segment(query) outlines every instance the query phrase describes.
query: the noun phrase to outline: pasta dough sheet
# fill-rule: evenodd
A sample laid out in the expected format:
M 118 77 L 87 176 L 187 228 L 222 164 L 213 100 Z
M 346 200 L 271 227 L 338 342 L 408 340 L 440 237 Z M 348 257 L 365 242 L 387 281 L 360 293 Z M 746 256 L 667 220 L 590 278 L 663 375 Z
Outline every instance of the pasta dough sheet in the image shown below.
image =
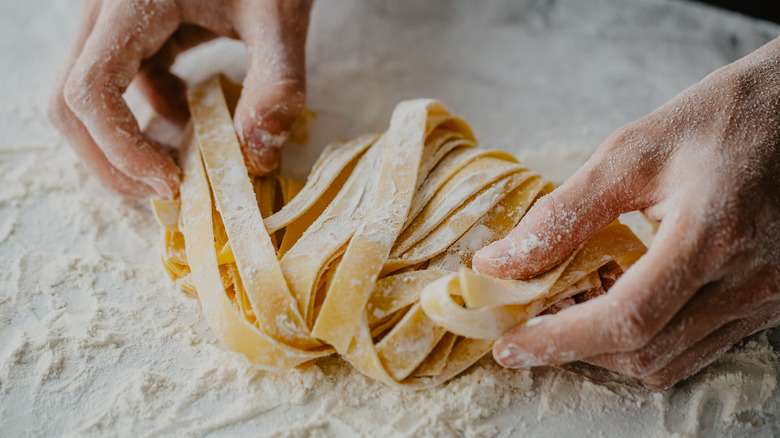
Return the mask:
M 191 90 L 188 96 L 192 119 L 180 153 L 183 172 L 180 200 L 152 202 L 164 235 L 163 265 L 183 292 L 197 296 L 209 323 L 223 344 L 268 370 L 308 366 L 321 357 L 338 353 L 362 373 L 387 384 L 405 388 L 422 388 L 436 385 L 459 374 L 486 354 L 500 334 L 540 313 L 556 311 L 564 302 L 579 301 L 604 293 L 619 275 L 647 249 L 627 227 L 615 222 L 591 238 L 559 265 L 537 278 L 519 281 L 497 280 L 469 270 L 474 251 L 507 235 L 536 200 L 553 190 L 551 183 L 504 152 L 479 149 L 469 126 L 434 99 L 405 100 L 396 107 L 387 132 L 334 142 L 324 150 L 305 183 L 277 175 L 250 178 L 230 118 L 241 89 L 220 75 Z M 306 138 L 306 132 L 295 132 L 297 138 Z

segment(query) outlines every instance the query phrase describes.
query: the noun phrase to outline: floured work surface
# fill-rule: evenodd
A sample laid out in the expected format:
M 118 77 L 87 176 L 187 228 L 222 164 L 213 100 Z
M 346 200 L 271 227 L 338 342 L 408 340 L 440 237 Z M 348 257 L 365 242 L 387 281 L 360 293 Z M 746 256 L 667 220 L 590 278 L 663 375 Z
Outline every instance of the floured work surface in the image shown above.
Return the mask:
M 583 366 L 506 370 L 488 356 L 444 384 L 422 391 L 399 391 L 362 375 L 338 356 L 326 357 L 304 371 L 265 372 L 217 341 L 198 302 L 173 291 L 158 258 L 159 227 L 146 208 L 107 192 L 46 120 L 47 95 L 57 68 L 76 28 L 81 2 L 29 0 L 4 11 L 9 25 L 0 29 L 7 43 L 0 51 L 5 80 L 0 90 L 0 264 L 0 418 L 2 436 L 63 436 L 149 435 L 278 437 L 283 436 L 542 436 L 778 436 L 778 329 L 763 332 L 736 346 L 694 377 L 667 391 L 651 391 Z M 780 27 L 688 2 L 561 1 L 528 6 L 527 2 L 457 2 L 445 9 L 425 2 L 315 1 L 307 50 L 308 105 L 319 114 L 309 147 L 285 146 L 285 173 L 304 180 L 324 142 L 336 136 L 385 131 L 394 105 L 407 97 L 433 94 L 468 120 L 482 144 L 506 150 L 558 184 L 571 175 L 613 129 L 649 112 L 714 69 L 753 50 L 780 32 Z M 177 60 L 177 73 L 192 79 L 206 80 L 205 65 L 240 80 L 245 60 L 240 42 L 216 41 Z M 139 94 L 127 97 L 143 126 L 151 113 Z
M 164 231 L 165 249 L 163 260 L 168 272 L 186 293 L 197 294 L 210 325 L 224 344 L 263 368 L 278 369 L 307 366 L 319 358 L 338 353 L 362 373 L 390 385 L 417 388 L 436 385 L 462 372 L 491 350 L 493 340 L 512 327 L 563 302 L 597 296 L 647 249 L 627 227 L 615 222 L 591 238 L 559 265 L 533 279 L 521 281 L 497 280 L 468 270 L 474 251 L 508 234 L 536 199 L 552 190 L 552 184 L 505 153 L 477 148 L 471 129 L 436 100 L 417 99 L 398 104 L 386 132 L 333 143 L 324 151 L 305 183 L 275 175 L 252 179 L 248 175 L 230 117 L 241 90 L 220 75 L 193 89 L 189 95 L 193 124 L 183 144 L 181 201 L 152 202 Z

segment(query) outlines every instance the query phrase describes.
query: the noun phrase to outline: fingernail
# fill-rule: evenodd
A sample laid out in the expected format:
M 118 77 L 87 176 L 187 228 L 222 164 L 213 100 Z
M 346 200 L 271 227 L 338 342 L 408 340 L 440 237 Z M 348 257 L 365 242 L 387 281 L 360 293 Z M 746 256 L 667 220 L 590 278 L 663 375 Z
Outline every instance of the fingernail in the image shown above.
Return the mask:
M 536 325 L 540 323 L 544 320 L 548 318 L 552 317 L 552 315 L 541 315 L 530 319 L 523 324 L 527 327 L 531 327 Z
M 273 134 L 267 131 L 260 129 L 256 129 L 251 131 L 246 141 L 244 153 L 247 166 L 250 174 L 257 175 L 266 174 L 275 168 L 277 163 L 281 148 L 287 137 L 288 133 L 284 132 L 280 134 Z
M 163 180 L 158 178 L 152 177 L 142 178 L 143 183 L 151 187 L 162 199 L 169 200 L 173 199 L 173 193 L 171 189 L 167 183 Z
M 485 260 L 500 262 L 502 262 L 511 257 L 515 244 L 510 238 L 505 238 L 491 244 L 486 247 L 479 250 L 475 253 L 475 257 Z
M 244 151 L 245 162 L 248 170 L 251 175 L 265 175 L 274 169 L 278 161 L 279 150 L 273 148 L 251 149 L 251 148 Z

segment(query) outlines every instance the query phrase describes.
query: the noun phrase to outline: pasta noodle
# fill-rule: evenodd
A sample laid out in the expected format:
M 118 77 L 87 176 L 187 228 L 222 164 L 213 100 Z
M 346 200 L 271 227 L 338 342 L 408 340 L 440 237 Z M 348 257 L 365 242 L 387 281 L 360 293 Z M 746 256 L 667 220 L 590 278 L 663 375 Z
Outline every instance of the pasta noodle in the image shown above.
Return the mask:
M 552 191 L 552 184 L 504 152 L 478 149 L 471 129 L 436 100 L 418 99 L 398 104 L 386 133 L 331 143 L 324 151 L 304 183 L 277 175 L 249 178 L 230 116 L 241 89 L 220 76 L 188 92 L 192 121 L 181 150 L 182 179 L 180 200 L 152 202 L 164 234 L 163 265 L 185 293 L 196 295 L 213 330 L 226 346 L 266 369 L 304 367 L 323 356 L 338 353 L 362 373 L 392 386 L 420 388 L 436 385 L 462 372 L 490 350 L 493 340 L 512 327 L 566 299 L 597 295 L 609 287 L 604 272 L 622 272 L 646 250 L 626 226 L 615 222 L 591 238 L 561 264 L 537 278 L 521 281 L 496 280 L 468 270 L 474 251 L 508 234 L 536 199 Z

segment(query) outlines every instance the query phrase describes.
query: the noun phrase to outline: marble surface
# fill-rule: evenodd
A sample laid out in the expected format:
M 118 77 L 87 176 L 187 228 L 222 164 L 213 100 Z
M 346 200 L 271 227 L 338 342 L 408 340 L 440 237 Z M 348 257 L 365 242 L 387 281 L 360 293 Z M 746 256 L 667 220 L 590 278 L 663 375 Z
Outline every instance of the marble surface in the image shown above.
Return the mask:
M 648 0 L 490 0 L 486 1 L 442 0 L 431 2 L 365 0 L 319 0 L 315 6 L 308 47 L 308 105 L 321 113 L 310 148 L 286 150 L 284 162 L 288 172 L 302 174 L 328 139 L 384 129 L 395 103 L 409 97 L 437 97 L 470 123 L 484 146 L 506 149 L 559 184 L 579 166 L 611 131 L 649 112 L 717 68 L 744 56 L 780 34 L 780 27 L 697 4 L 680 1 Z M 11 163 L 13 150 L 63 142 L 45 121 L 45 102 L 56 68 L 75 29 L 79 1 L 70 0 L 0 1 L 0 162 Z M 222 41 L 181 57 L 175 69 L 193 82 L 221 69 L 240 79 L 245 58 L 241 44 Z M 776 391 L 764 407 L 767 413 L 751 430 L 703 426 L 706 435 L 772 435 L 780 432 L 774 421 L 780 410 L 780 396 Z M 13 246 L 0 240 L 0 265 L 5 269 L 17 258 Z M 11 213 L 13 194 L 0 186 L 0 220 Z M 72 246 L 67 236 L 55 235 L 40 250 Z M 514 423 L 514 413 L 506 412 L 490 421 L 509 431 Z M 58 226 L 46 220 L 49 206 L 40 206 L 38 229 Z M 636 435 L 649 436 L 664 434 L 638 421 Z M 632 423 L 621 429 L 605 429 L 596 424 L 581 430 L 631 432 Z M 627 421 L 615 415 L 598 420 L 611 424 Z M 154 241 L 133 249 L 153 251 Z M 543 431 L 546 426 L 540 422 L 528 430 Z M 776 334 L 770 333 L 773 345 L 780 347 Z M 1 325 L 12 319 L 12 315 L 2 315 Z M 5 404 L 0 412 L 17 412 Z M 218 60 L 204 67 L 203 58 Z M 95 196 L 113 196 L 97 190 Z

